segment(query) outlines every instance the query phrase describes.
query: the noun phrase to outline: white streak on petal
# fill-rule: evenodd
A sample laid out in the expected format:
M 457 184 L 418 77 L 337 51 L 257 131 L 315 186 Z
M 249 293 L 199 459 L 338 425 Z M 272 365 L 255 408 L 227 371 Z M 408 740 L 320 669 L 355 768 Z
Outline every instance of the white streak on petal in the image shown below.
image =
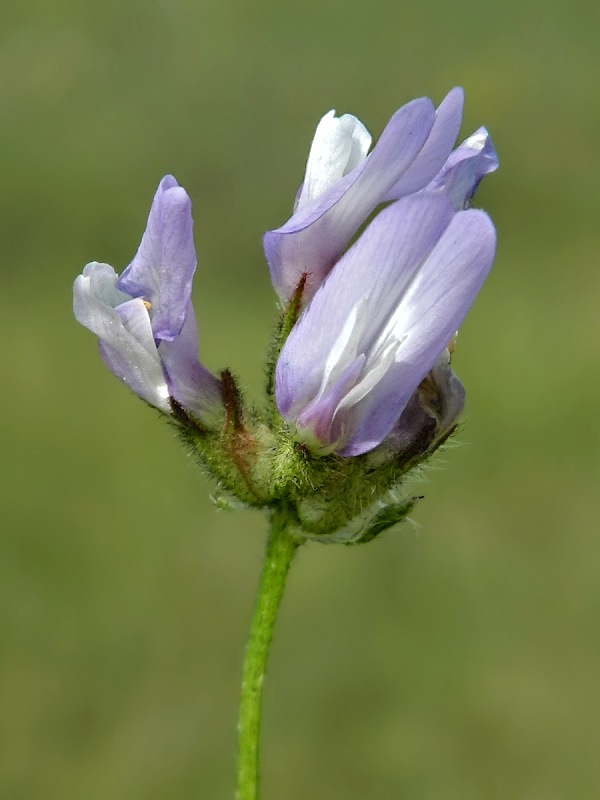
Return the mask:
M 356 304 L 351 310 L 339 336 L 335 341 L 326 359 L 321 387 L 318 393 L 319 397 L 325 390 L 327 385 L 336 381 L 341 371 L 346 369 L 347 365 L 355 360 L 358 353 L 358 347 L 362 331 L 358 321 L 365 315 L 360 313 L 364 309 L 365 301 L 363 300 Z

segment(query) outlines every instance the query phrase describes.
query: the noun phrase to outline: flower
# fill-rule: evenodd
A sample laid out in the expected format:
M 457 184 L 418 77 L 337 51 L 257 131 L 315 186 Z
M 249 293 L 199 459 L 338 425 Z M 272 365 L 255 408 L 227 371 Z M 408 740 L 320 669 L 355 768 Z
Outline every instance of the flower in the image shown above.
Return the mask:
M 281 228 L 265 233 L 264 246 L 274 287 L 284 302 L 289 300 L 305 274 L 306 280 L 302 300 L 307 303 L 337 262 L 360 227 L 379 203 L 395 200 L 420 190 L 434 178 L 446 161 L 455 143 L 462 122 L 463 90 L 456 86 L 446 97 L 437 110 L 429 98 L 416 99 L 402 107 L 393 115 L 370 154 L 371 137 L 360 121 L 350 114 L 336 118 L 333 110 L 325 115 L 318 125 L 309 154 L 304 181 L 298 194 L 293 215 Z
M 111 265 L 96 262 L 88 263 L 74 284 L 74 312 L 77 320 L 98 336 L 101 356 L 112 373 L 144 400 L 164 412 L 171 413 L 170 396 L 201 421 L 209 421 L 222 407 L 220 381 L 199 362 L 197 327 L 191 300 L 192 282 L 197 262 L 193 238 L 193 224 L 190 198 L 173 176 L 167 175 L 158 186 L 139 248 L 133 260 L 119 278 Z
M 355 243 L 335 264 L 292 330 L 282 350 L 276 369 L 276 400 L 280 412 L 294 430 L 296 438 L 318 453 L 334 452 L 347 457 L 369 452 L 390 437 L 399 441 L 423 428 L 427 403 L 423 398 L 422 382 L 430 373 L 438 395 L 437 427 L 432 436 L 437 437 L 454 424 L 465 400 L 449 369 L 446 351 L 486 278 L 495 256 L 496 235 L 492 222 L 483 211 L 466 208 L 482 176 L 499 165 L 488 132 L 482 128 L 455 150 L 425 187 L 392 203 L 377 215 Z

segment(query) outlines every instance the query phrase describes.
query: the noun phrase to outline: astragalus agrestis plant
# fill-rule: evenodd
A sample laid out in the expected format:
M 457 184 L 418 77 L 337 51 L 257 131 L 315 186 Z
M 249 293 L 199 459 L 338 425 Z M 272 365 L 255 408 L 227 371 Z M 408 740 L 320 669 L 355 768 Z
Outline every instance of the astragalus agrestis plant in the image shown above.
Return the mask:
M 198 462 L 218 485 L 220 501 L 266 509 L 271 527 L 244 668 L 239 728 L 238 799 L 257 800 L 259 793 L 259 737 L 263 680 L 275 619 L 294 552 L 307 540 L 353 544 L 366 543 L 404 519 L 417 500 L 403 490 L 410 471 L 423 464 L 453 432 L 465 404 L 465 390 L 450 365 L 455 336 L 492 267 L 496 243 L 495 228 L 486 213 L 469 207 L 479 181 L 499 164 L 486 128 L 481 128 L 454 149 L 462 120 L 463 91 L 455 87 L 437 108 L 427 97 L 414 100 L 395 112 L 372 150 L 370 134 L 356 117 L 330 112 L 319 122 L 290 220 L 264 235 L 265 254 L 281 307 L 268 363 L 264 406 L 258 410 L 246 404 L 229 369 L 215 375 L 199 361 L 197 328 L 191 297 L 196 265 L 191 200 L 172 175 L 160 181 L 137 254 L 119 277 L 110 265 L 91 262 L 74 282 L 75 317 L 98 337 L 101 356 L 111 371 L 143 400 L 169 416 Z

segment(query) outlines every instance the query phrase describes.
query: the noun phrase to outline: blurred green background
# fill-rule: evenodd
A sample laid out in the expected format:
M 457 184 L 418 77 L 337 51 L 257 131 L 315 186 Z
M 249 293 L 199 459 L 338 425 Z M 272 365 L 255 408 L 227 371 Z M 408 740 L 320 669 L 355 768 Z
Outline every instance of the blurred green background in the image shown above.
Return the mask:
M 120 385 L 101 364 L 93 337 L 71 318 L 71 282 L 87 260 L 99 259 L 122 269 L 135 253 L 155 187 L 164 173 L 173 172 L 193 197 L 200 264 L 195 288 L 204 360 L 213 370 L 231 366 L 256 398 L 276 307 L 261 249 L 261 233 L 287 219 L 317 119 L 330 108 L 357 114 L 376 136 L 400 104 L 425 93 L 439 102 L 451 86 L 462 83 L 467 94 L 464 136 L 483 123 L 491 129 L 503 167 L 482 186 L 477 200 L 497 221 L 500 245 L 495 269 L 461 333 L 454 365 L 468 387 L 469 403 L 460 445 L 445 451 L 418 490 L 426 495 L 409 524 L 364 549 L 306 546 L 294 565 L 272 655 L 264 725 L 264 799 L 556 800 L 600 797 L 600 593 L 598 369 L 600 68 L 597 3 L 531 0 L 400 3 L 390 0 L 281 3 L 232 0 L 40 1 L 2 4 L 0 43 L 0 138 L 3 359 L 0 572 L 0 796 L 9 800 L 149 800 L 233 797 L 238 682 L 266 525 L 260 513 L 218 513 L 209 502 L 209 487 L 179 446 L 170 428 Z

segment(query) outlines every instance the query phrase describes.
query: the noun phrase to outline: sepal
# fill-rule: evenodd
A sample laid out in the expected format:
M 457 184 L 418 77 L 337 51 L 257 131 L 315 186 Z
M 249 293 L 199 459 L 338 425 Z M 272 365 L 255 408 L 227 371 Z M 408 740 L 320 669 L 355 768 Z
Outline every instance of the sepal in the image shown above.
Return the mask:
M 297 321 L 302 309 L 302 302 L 308 274 L 304 273 L 301 278 L 284 310 L 280 315 L 270 346 L 265 368 L 266 376 L 266 395 L 271 407 L 271 411 L 275 411 L 275 372 L 280 352 Z
M 276 509 L 285 506 L 290 528 L 296 538 L 324 543 L 359 544 L 371 541 L 406 518 L 420 497 L 406 495 L 405 485 L 455 429 L 457 415 L 462 409 L 462 386 L 451 370 L 447 358 L 443 358 L 421 384 L 393 434 L 375 450 L 354 458 L 345 458 L 334 453 L 323 456 L 316 455 L 295 439 L 286 423 L 276 416 L 269 425 L 260 413 L 246 404 L 235 379 L 228 370 L 220 374 L 225 412 L 222 430 L 207 428 L 171 397 L 172 417 L 184 442 L 218 486 L 212 499 L 219 509 L 235 510 L 250 507 Z
M 365 544 L 373 540 L 396 525 L 404 521 L 417 503 L 422 497 L 414 496 L 407 499 L 403 502 L 395 503 L 391 503 L 385 506 L 375 515 L 366 528 L 356 538 L 346 543 L 350 545 Z
M 270 505 L 272 498 L 268 491 L 270 484 L 270 459 L 275 446 L 275 437 L 258 413 L 245 403 L 237 382 L 229 370 L 221 372 L 222 401 L 225 411 L 220 428 L 206 426 L 173 398 L 171 398 L 172 420 L 176 427 L 179 435 L 191 454 L 218 486 L 217 496 L 219 507 L 254 507 L 261 508 Z M 234 498 L 234 502 L 224 500 L 226 496 Z

